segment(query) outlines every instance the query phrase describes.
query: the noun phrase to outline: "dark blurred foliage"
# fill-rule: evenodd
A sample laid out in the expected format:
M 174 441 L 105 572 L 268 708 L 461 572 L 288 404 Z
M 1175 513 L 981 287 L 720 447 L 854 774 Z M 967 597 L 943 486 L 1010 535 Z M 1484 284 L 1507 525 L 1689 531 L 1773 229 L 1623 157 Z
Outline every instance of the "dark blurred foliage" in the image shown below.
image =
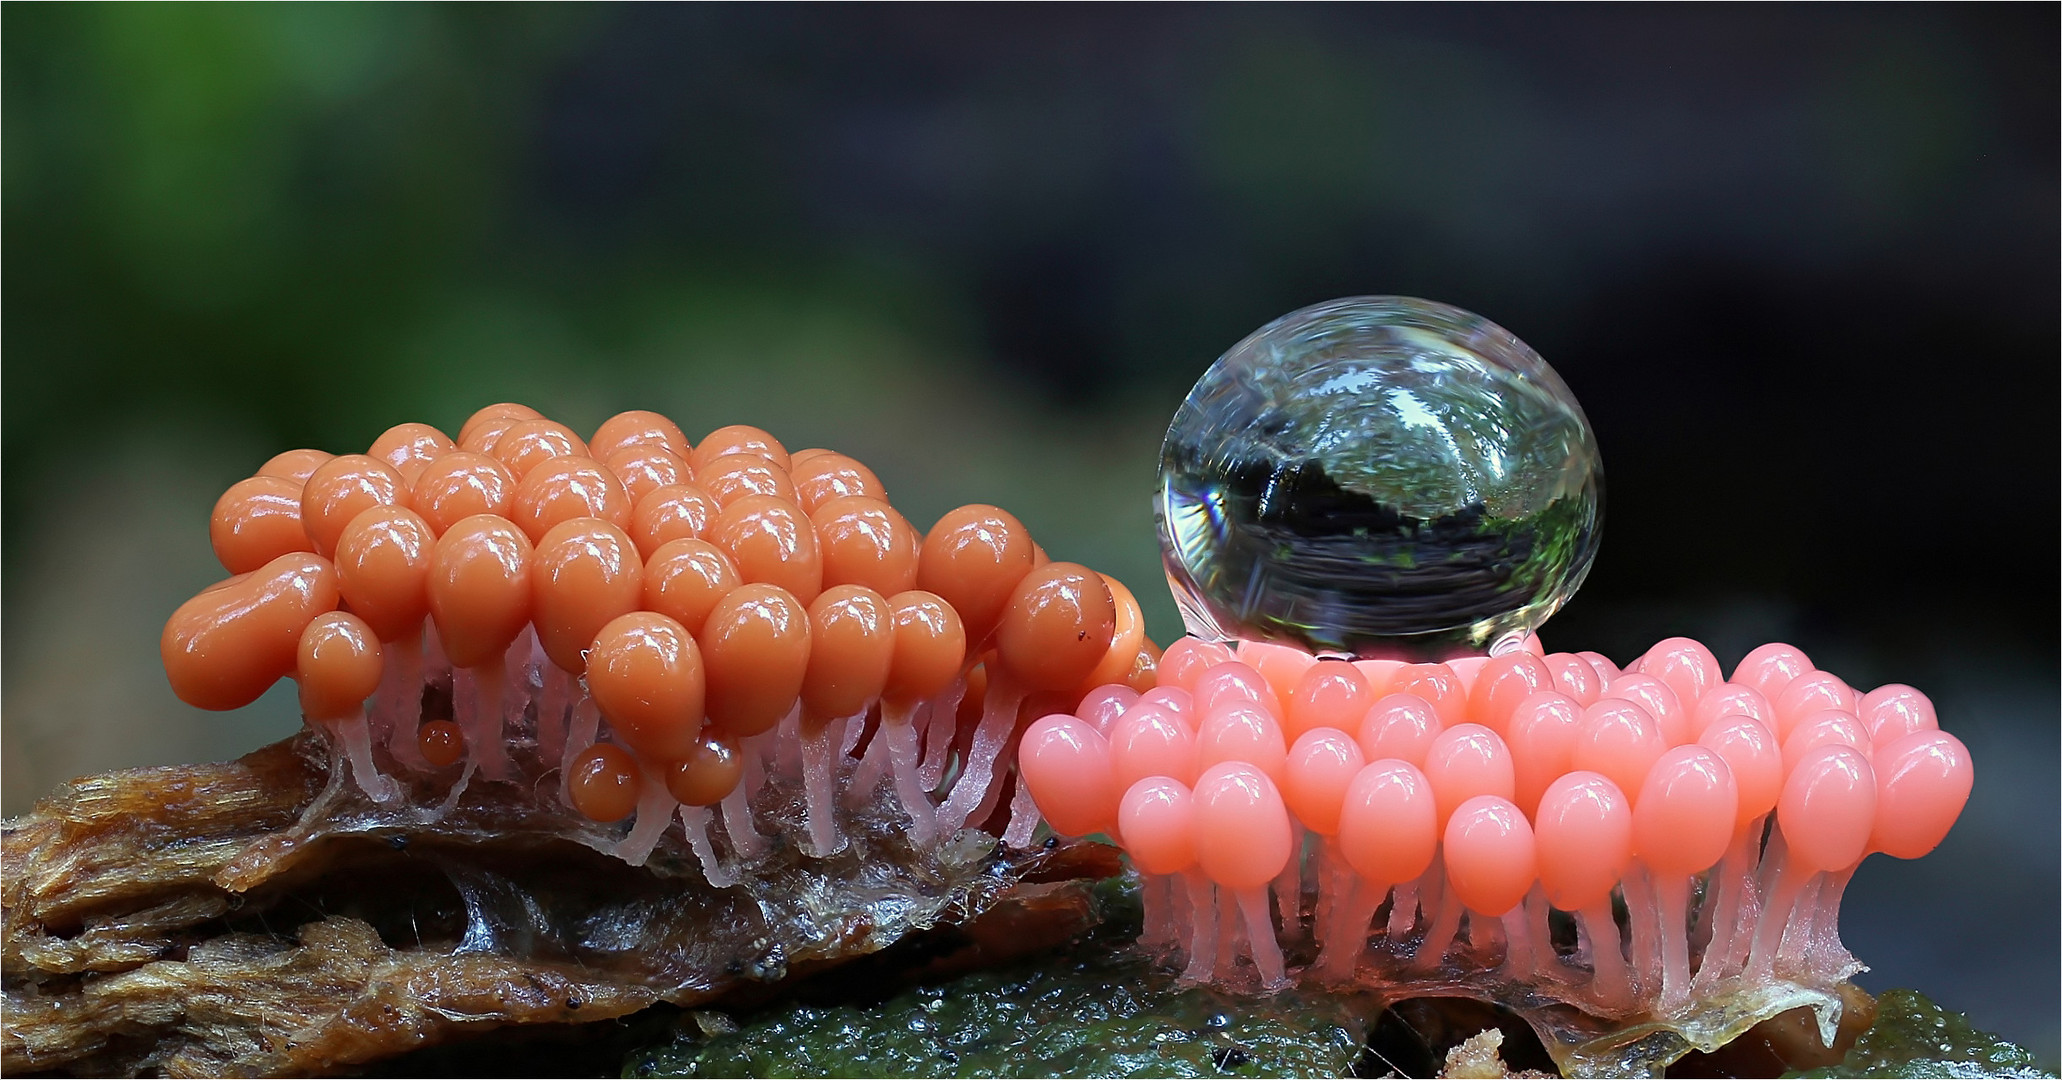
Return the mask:
M 1433 296 L 1484 312 L 1516 330 L 1560 368 L 1593 415 L 1612 475 L 1611 529 L 1591 597 L 1756 587 L 1820 608 L 1928 625 L 1945 610 L 2055 642 L 2056 162 L 2054 11 L 2046 9 L 1003 8 L 20 7 L 6 15 L 8 537 L 38 520 L 31 495 L 79 420 L 177 408 L 262 428 L 270 443 L 361 444 L 397 416 L 393 384 L 416 380 L 451 424 L 507 359 L 402 351 L 396 341 L 491 292 L 550 310 L 603 352 L 668 289 L 839 296 L 991 366 L 997 392 L 1063 411 L 1141 387 L 1166 401 L 1228 343 L 1280 312 L 1335 295 L 1377 291 Z
M 693 435 L 734 420 L 767 423 L 796 446 L 839 438 L 876 463 L 920 526 L 955 501 L 996 500 L 1136 584 L 1162 641 L 1178 630 L 1154 577 L 1147 493 L 1159 427 L 1209 360 L 1267 319 L 1334 295 L 1399 292 L 1457 303 L 1504 323 L 1558 367 L 1596 425 L 1610 481 L 1605 544 L 1588 585 L 1547 636 L 1624 659 L 1660 635 L 1693 632 L 1731 661 L 1756 641 L 1786 636 L 1864 686 L 1890 678 L 2005 687 L 1988 713 L 2000 746 L 2030 746 L 2030 773 L 1998 755 L 1998 828 L 2031 814 L 2036 852 L 2005 911 L 2037 923 L 2033 1042 L 2054 1054 L 2055 745 L 2058 566 L 2058 18 L 2055 6 L 1512 7 L 15 6 L 4 8 L 4 432 L 10 808 L 65 774 L 56 764 L 20 772 L 27 721 L 69 732 L 79 700 L 22 680 L 121 662 L 161 716 L 176 715 L 147 651 L 168 608 L 207 580 L 204 523 L 209 495 L 285 446 L 362 447 L 390 423 L 423 418 L 450 429 L 487 400 L 527 399 L 585 430 L 619 407 L 669 408 Z M 117 529 L 167 539 L 157 552 L 86 540 Z M 143 493 L 99 495 L 126 475 Z

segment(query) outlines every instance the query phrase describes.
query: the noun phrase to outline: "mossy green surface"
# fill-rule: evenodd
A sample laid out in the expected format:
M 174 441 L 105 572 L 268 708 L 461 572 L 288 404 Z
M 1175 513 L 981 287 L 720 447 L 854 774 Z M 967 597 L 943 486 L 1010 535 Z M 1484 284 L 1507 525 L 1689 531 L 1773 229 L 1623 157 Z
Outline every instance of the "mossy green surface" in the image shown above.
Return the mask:
M 1073 946 L 1045 957 L 935 985 L 917 985 L 873 1006 L 788 1004 L 747 1019 L 739 1030 L 707 1037 L 694 1017 L 684 1017 L 674 1041 L 629 1056 L 624 1076 L 875 1077 L 908 1076 L 995 1077 L 1030 1075 L 1148 1077 L 1347 1076 L 1380 1009 L 1369 998 L 1310 990 L 1252 999 L 1175 986 L 1172 974 L 1158 969 L 1128 944 L 1138 931 L 1136 898 L 1106 891 L 1115 910 L 1104 927 Z
M 1131 944 L 1139 929 L 1138 894 L 1119 879 L 1097 889 L 1106 920 L 1099 929 L 1063 949 L 998 968 L 943 981 L 882 988 L 885 1000 L 824 1004 L 789 1002 L 736 1018 L 708 1011 L 681 1016 L 670 1037 L 624 1058 L 622 1075 L 630 1077 L 1006 1077 L 1032 1075 L 1134 1077 L 1339 1076 L 1390 1071 L 1366 1055 L 1370 1031 L 1383 1012 L 1374 996 L 1303 989 L 1257 998 L 1183 987 Z M 1982 1031 L 1911 990 L 1891 990 L 1878 998 L 1879 1016 L 1841 1066 L 1789 1075 L 1807 1077 L 2052 1077 L 2029 1051 Z M 1495 1019 L 1469 1016 L 1455 1032 L 1471 1033 Z M 1452 1040 L 1424 1047 L 1429 1068 Z M 1415 1033 L 1440 1028 L 1420 1017 L 1403 1025 Z
M 1877 1077 L 1979 1078 L 1984 1077 L 2052 1077 L 2057 1074 L 2041 1068 L 2031 1052 L 1972 1026 L 1964 1015 L 1945 1010 L 1914 990 L 1892 989 L 1877 997 L 1878 1015 L 1871 1027 L 1862 1034 L 1842 1065 L 1790 1075 L 1804 1077 L 1848 1078 Z

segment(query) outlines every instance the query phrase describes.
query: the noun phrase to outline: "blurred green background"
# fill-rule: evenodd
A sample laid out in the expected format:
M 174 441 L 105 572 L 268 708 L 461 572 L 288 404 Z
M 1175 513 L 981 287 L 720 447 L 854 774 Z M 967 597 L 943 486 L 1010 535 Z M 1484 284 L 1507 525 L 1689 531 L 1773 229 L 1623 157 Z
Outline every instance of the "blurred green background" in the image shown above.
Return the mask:
M 2055 1058 L 2057 1041 L 2057 15 L 2053 8 L 934 8 L 15 4 L 0 10 L 4 41 L 4 805 L 15 814 L 62 779 L 105 768 L 231 756 L 294 729 L 290 687 L 232 715 L 202 715 L 172 699 L 157 664 L 156 635 L 171 608 L 217 576 L 205 525 L 214 496 L 279 449 L 355 450 L 403 419 L 455 428 L 479 404 L 523 400 L 584 432 L 623 407 L 667 411 L 691 436 L 737 421 L 867 460 L 919 527 L 963 501 L 1010 506 L 1056 557 L 1087 561 L 1133 584 L 1163 644 L 1179 631 L 1160 576 L 1147 498 L 1164 423 L 1207 362 L 1261 322 L 1317 300 L 1359 293 L 1420 294 L 1475 309 L 1515 330 L 1556 365 L 1589 410 L 1610 472 L 1606 542 L 1589 584 L 1545 637 L 1626 660 L 1665 634 L 1696 634 L 1731 662 L 1760 640 L 1789 639 L 1858 685 L 1905 680 L 1931 692 L 1978 758 L 1978 792 L 1954 837 L 1928 861 L 1865 866 L 1847 903 L 1850 945 L 1878 967 L 1864 985 L 1913 985 Z

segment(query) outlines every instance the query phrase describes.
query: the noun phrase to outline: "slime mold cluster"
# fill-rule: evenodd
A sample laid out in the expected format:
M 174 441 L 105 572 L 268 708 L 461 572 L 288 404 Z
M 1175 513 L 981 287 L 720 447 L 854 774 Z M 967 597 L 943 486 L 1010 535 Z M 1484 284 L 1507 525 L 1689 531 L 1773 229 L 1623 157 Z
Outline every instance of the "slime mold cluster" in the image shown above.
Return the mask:
M 232 577 L 203 591 L 172 614 L 161 641 L 165 671 L 181 699 L 210 710 L 244 706 L 281 678 L 296 679 L 307 724 L 328 734 L 343 769 L 376 804 L 402 802 L 421 786 L 397 782 L 393 772 L 443 785 L 429 816 L 451 811 L 473 783 L 546 785 L 540 796 L 603 824 L 630 819 L 608 851 L 638 866 L 677 819 L 712 886 L 725 887 L 769 852 L 785 822 L 753 807 L 770 777 L 804 792 L 804 820 L 792 841 L 819 860 L 845 849 L 840 807 L 881 797 L 899 802 L 919 851 L 997 818 L 1012 845 L 1027 848 L 1038 822 L 1026 791 L 1012 781 L 1020 711 L 1074 708 L 1087 687 L 1128 680 L 1148 685 L 1156 656 L 1126 587 L 1081 565 L 1050 561 L 1017 518 L 994 506 L 962 506 L 920 534 L 891 504 L 872 470 L 831 450 L 788 451 L 756 427 L 723 427 L 691 445 L 672 421 L 647 411 L 616 415 L 586 438 L 522 405 L 498 404 L 477 411 L 454 439 L 422 423 L 392 427 L 363 454 L 286 451 L 222 494 L 210 524 L 215 551 Z
M 1423 300 L 1367 296 L 1292 312 L 1234 346 L 1198 382 L 1167 432 L 1157 506 L 1169 580 L 1192 636 L 1168 647 L 1148 692 L 1106 686 L 1071 714 L 1042 718 L 1025 733 L 1020 761 L 1038 807 L 1060 833 L 1115 836 L 1145 881 L 1145 944 L 1166 953 L 1192 981 L 1275 990 L 1297 980 L 1482 997 L 1521 1009 L 1542 1029 L 1551 1006 L 1671 1035 L 1652 1043 L 1657 1057 L 1722 1043 L 1753 1020 L 1811 1003 L 1830 1046 L 1837 986 L 1862 967 L 1839 942 L 1841 892 L 1865 855 L 1919 858 L 1942 841 L 1972 790 L 1971 757 L 1916 689 L 1892 684 L 1862 693 L 1781 642 L 1754 649 L 1727 676 L 1707 647 L 1686 638 L 1665 639 L 1622 669 L 1598 653 L 1546 653 L 1535 631 L 1579 586 L 1599 543 L 1602 468 L 1586 419 L 1561 379 L 1522 341 L 1474 314 Z
M 1127 587 L 1087 566 L 1050 560 L 1019 520 L 993 505 L 962 506 L 919 532 L 863 463 L 827 449 L 790 452 L 765 430 L 725 426 L 692 443 L 662 415 L 624 412 L 585 437 L 519 404 L 481 408 L 453 438 L 421 423 L 393 427 L 362 454 L 287 451 L 221 496 L 210 535 L 229 577 L 179 608 L 161 638 L 165 669 L 179 697 L 202 708 L 234 709 L 290 677 L 333 762 L 369 800 L 434 821 L 490 785 L 597 824 L 582 841 L 638 867 L 677 823 L 709 887 L 726 890 L 783 857 L 847 858 L 850 814 L 896 814 L 911 850 L 938 852 L 972 830 L 1028 851 L 1041 832 L 1113 838 L 1144 883 L 1143 946 L 1190 982 L 1263 993 L 1301 984 L 1493 1000 L 1525 1015 L 1565 1066 L 1625 1068 L 1715 1046 L 1780 1011 L 1811 1005 L 1828 1044 L 1855 961 L 1837 933 L 1841 892 L 1867 854 L 1915 859 L 1939 844 L 1969 796 L 1974 766 L 1921 692 L 1898 684 L 1860 692 L 1786 643 L 1758 647 L 1728 674 L 1701 643 L 1671 637 L 1622 667 L 1595 653 L 1546 652 L 1537 631 L 1582 583 L 1602 535 L 1602 465 L 1586 417 L 1559 376 L 1522 341 L 1474 314 L 1420 300 L 1367 296 L 1305 308 L 1254 332 L 1204 374 L 1169 427 L 1155 502 L 1169 584 L 1191 634 L 1159 652 Z

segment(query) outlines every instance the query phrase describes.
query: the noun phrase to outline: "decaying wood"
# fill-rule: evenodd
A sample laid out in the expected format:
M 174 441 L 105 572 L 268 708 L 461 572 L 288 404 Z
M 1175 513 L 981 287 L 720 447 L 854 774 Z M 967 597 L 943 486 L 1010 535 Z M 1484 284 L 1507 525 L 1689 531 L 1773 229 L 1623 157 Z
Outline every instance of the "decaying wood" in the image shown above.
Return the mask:
M 1087 883 L 1118 871 L 1114 851 L 1097 844 L 1068 844 L 1030 854 L 998 852 L 992 837 L 970 832 L 934 851 L 915 852 L 886 809 L 853 820 L 851 848 L 830 860 L 809 859 L 782 842 L 735 887 L 712 889 L 676 827 L 643 868 L 604 854 L 620 832 L 561 810 L 549 783 L 475 785 L 456 809 L 437 813 L 444 792 L 421 781 L 402 806 L 380 808 L 331 776 L 327 744 L 306 732 L 230 763 L 134 770 L 84 778 L 60 789 L 0 833 L 0 964 L 6 1010 L 0 1064 L 9 1073 L 220 1075 L 328 1073 L 506 1025 L 582 1023 L 621 1017 L 661 1001 L 684 1006 L 763 999 L 786 981 L 872 954 L 914 935 L 931 938 L 925 961 L 934 970 L 1048 946 L 1095 922 Z M 773 789 L 761 795 L 761 815 L 798 812 Z

